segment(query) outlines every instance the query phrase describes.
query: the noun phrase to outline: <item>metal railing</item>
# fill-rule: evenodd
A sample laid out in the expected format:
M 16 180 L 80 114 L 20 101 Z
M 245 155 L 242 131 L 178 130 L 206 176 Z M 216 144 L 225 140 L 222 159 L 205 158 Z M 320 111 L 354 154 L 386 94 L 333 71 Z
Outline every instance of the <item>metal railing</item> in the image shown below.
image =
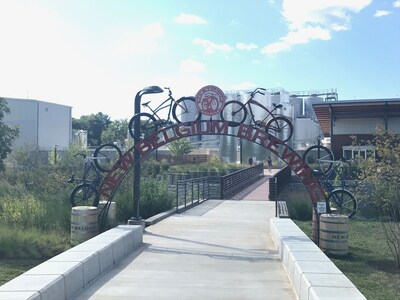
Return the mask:
M 263 164 L 258 164 L 258 165 L 242 170 L 234 172 L 230 174 L 221 177 L 221 199 L 225 199 L 233 195 L 260 179 L 264 176 L 264 169 Z
M 208 177 L 197 178 L 184 180 L 178 180 L 176 184 L 176 210 L 178 211 L 189 207 L 209 199 L 209 182 Z
M 290 167 L 286 166 L 269 179 L 269 200 L 273 201 L 277 201 L 278 196 L 285 186 L 290 182 L 291 178 L 291 171 Z
M 211 176 L 180 180 L 176 180 L 176 211 L 180 211 L 210 199 L 225 199 L 240 191 L 263 177 L 263 165 L 261 164 L 242 170 L 240 170 L 224 176 Z

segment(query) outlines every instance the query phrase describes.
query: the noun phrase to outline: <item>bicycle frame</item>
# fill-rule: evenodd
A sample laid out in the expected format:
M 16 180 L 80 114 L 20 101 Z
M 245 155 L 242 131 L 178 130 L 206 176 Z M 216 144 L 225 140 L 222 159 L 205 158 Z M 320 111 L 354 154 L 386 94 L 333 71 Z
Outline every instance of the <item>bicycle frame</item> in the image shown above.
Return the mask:
M 277 109 L 281 107 L 282 106 L 277 105 L 271 110 L 270 110 L 262 104 L 254 99 L 254 98 L 256 94 L 260 94 L 265 95 L 264 91 L 266 90 L 262 88 L 257 88 L 256 90 L 251 93 L 250 98 L 242 105 L 245 107 L 247 106 L 249 111 L 251 115 L 251 119 L 250 123 L 251 123 L 255 126 L 265 125 L 266 121 L 267 120 L 271 117 L 272 119 L 275 115 L 272 113 Z M 268 113 L 263 119 L 259 121 L 255 120 L 255 116 L 253 112 L 252 105 L 255 105 L 261 108 Z
M 82 182 L 87 183 L 97 182 L 96 183 L 100 182 L 100 181 L 102 177 L 95 165 L 93 160 L 96 158 L 90 157 L 85 158 L 85 159 L 83 171 Z M 91 170 L 93 170 L 95 174 L 95 178 L 92 180 L 87 180 L 88 174 Z
M 263 105 L 257 101 L 251 98 L 245 103 L 245 107 L 247 105 L 249 109 L 250 115 L 251 113 L 251 123 L 252 121 L 254 125 L 260 125 L 265 124 L 267 119 L 274 116 L 273 112 L 279 107 L 277 106 L 276 106 L 271 110 L 270 110 Z M 253 104 L 259 107 L 260 107 L 268 113 L 262 120 L 258 121 L 255 120 L 255 116 L 252 109 L 252 105 L 250 104 Z
M 320 162 L 325 162 L 332 163 L 334 164 L 331 170 L 326 174 L 322 174 L 321 177 L 323 178 L 322 183 L 327 189 L 328 193 L 332 192 L 335 187 L 338 187 L 333 185 L 329 182 L 331 175 L 335 173 L 336 172 L 338 173 L 340 180 L 341 183 L 339 187 L 343 189 L 346 187 L 345 178 L 343 171 L 343 169 L 339 172 L 337 172 L 340 166 L 340 168 L 344 168 L 343 167 L 344 161 L 339 160 L 339 161 L 324 160 L 320 160 Z
M 149 102 L 142 104 L 142 105 L 150 110 L 155 118 L 159 121 L 167 122 L 171 121 L 172 104 L 177 101 L 172 97 L 172 90 L 171 92 L 170 88 L 164 87 L 169 91 L 169 95 L 167 99 L 165 100 L 159 105 L 154 109 L 149 106 Z M 166 120 L 162 119 L 158 114 L 158 112 L 168 107 L 169 107 L 168 112 L 168 116 Z M 166 103 L 170 102 L 169 103 L 169 104 Z

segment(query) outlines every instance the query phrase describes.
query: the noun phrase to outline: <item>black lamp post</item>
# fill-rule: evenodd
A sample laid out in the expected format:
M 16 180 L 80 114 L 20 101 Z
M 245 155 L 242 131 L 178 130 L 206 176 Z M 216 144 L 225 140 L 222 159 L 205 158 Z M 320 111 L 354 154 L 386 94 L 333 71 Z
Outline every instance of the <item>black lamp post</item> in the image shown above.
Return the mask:
M 128 224 L 142 224 L 141 218 L 139 212 L 140 188 L 140 154 L 138 150 L 134 146 L 134 162 L 135 164 L 134 168 L 133 187 L 133 201 L 134 215 L 128 222 Z M 160 87 L 156 86 L 151 86 L 143 89 L 138 92 L 135 97 L 134 114 L 140 113 L 141 97 L 146 94 L 162 93 L 164 91 Z M 136 117 L 134 125 L 134 130 L 136 137 L 134 137 L 134 145 L 138 144 L 141 139 L 137 138 L 141 136 L 141 128 L 140 119 Z

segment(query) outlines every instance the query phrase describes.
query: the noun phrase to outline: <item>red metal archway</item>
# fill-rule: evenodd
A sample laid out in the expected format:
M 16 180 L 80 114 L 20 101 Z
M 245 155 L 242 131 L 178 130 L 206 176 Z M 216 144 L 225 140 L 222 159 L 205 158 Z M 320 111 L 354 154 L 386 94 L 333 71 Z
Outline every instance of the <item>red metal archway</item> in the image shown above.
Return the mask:
M 315 209 L 317 201 L 325 201 L 325 193 L 323 188 L 319 183 L 317 178 L 313 174 L 311 169 L 302 158 L 292 149 L 286 144 L 276 137 L 261 129 L 257 129 L 245 124 L 241 124 L 235 127 L 229 126 L 228 122 L 213 120 L 207 121 L 200 121 L 177 124 L 163 129 L 136 143 L 134 147 L 130 148 L 114 166 L 103 180 L 99 188 L 99 193 L 109 201 L 111 201 L 123 179 L 133 167 L 149 154 L 153 151 L 164 145 L 179 139 L 197 135 L 221 135 L 232 136 L 250 141 L 263 147 L 276 155 L 286 163 L 300 179 L 306 188 Z M 134 160 L 134 153 L 135 149 L 139 155 L 139 159 Z

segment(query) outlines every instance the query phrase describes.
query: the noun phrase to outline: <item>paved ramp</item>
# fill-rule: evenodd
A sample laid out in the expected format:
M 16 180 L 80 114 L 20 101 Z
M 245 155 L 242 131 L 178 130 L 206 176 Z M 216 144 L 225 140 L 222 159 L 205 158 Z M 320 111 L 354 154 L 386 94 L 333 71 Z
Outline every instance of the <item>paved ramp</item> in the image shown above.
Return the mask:
M 274 216 L 275 208 L 273 202 L 263 201 L 253 201 L 209 200 L 182 214 L 172 216 L 147 228 L 144 237 L 144 245 L 121 263 L 97 280 L 76 299 L 273 299 L 295 299 L 294 293 L 277 253 L 274 249 L 269 231 L 269 219 Z

